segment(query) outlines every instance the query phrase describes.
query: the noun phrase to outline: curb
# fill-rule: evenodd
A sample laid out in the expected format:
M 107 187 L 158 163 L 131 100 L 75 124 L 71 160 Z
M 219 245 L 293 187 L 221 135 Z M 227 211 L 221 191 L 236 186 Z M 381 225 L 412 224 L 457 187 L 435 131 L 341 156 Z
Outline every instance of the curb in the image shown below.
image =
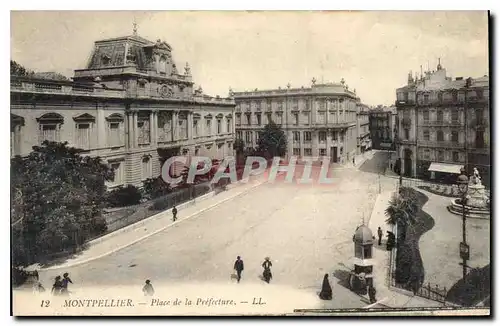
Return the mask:
M 126 244 L 113 249 L 109 251 L 94 257 L 92 257 L 76 263 L 63 266 L 56 266 L 45 268 L 40 268 L 39 271 L 48 271 L 75 267 L 89 262 L 95 260 L 99 259 L 126 248 L 132 245 L 144 240 L 177 224 L 184 221 L 197 216 L 201 213 L 209 210 L 225 202 L 233 199 L 244 194 L 249 191 L 267 182 L 267 180 L 250 187 L 250 188 L 227 198 L 208 207 L 202 209 L 182 219 L 172 223 L 141 237 L 130 242 Z M 149 218 L 155 217 L 160 214 L 165 213 L 163 212 Z

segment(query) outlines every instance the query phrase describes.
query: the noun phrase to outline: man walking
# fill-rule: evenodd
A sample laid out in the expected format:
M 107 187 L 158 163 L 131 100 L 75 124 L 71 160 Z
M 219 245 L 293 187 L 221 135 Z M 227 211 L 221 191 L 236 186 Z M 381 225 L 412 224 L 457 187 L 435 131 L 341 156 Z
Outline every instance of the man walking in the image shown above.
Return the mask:
M 237 258 L 234 264 L 234 270 L 236 271 L 237 275 L 237 279 L 238 283 L 240 282 L 241 278 L 241 273 L 244 269 L 244 264 L 240 257 L 241 256 L 237 256 Z
M 378 245 L 380 246 L 382 244 L 382 240 L 383 232 L 381 228 L 382 227 L 378 227 L 377 233 L 378 235 Z
M 177 219 L 177 209 L 174 205 L 172 211 L 173 217 L 173 221 L 174 223 Z

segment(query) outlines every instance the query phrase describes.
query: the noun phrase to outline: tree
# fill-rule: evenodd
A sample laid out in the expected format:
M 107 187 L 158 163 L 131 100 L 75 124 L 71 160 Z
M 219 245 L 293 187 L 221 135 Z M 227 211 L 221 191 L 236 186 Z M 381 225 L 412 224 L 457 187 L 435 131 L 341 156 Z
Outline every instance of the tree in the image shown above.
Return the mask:
M 281 156 L 285 156 L 287 149 L 287 141 L 286 136 L 280 126 L 279 126 L 272 121 L 265 126 L 263 131 L 259 138 L 258 143 L 257 151 L 268 157 Z
M 16 62 L 17 61 L 10 60 L 10 72 L 11 76 L 30 76 L 34 74 L 34 72 L 30 70 L 27 69 L 21 65 Z
M 236 138 L 234 142 L 234 146 L 233 146 L 236 153 L 238 155 L 243 153 L 245 149 L 245 146 L 243 140 L 239 138 Z
M 41 146 L 34 146 L 32 152 L 26 157 L 17 156 L 11 160 L 11 188 L 22 195 L 21 205 L 14 212 L 12 232 L 13 266 L 23 266 L 42 261 L 54 253 L 70 250 L 75 250 L 91 236 L 101 233 L 106 229 L 105 220 L 100 216 L 105 204 L 106 180 L 111 180 L 114 176 L 113 170 L 98 157 L 82 156 L 79 149 L 68 147 L 66 143 L 58 143 L 45 141 Z
M 406 237 L 406 232 L 408 227 L 415 223 L 416 218 L 419 208 L 417 198 L 414 189 L 407 187 L 401 187 L 398 194 L 393 196 L 389 202 L 389 206 L 385 209 L 385 215 L 388 216 L 386 222 L 389 224 L 398 226 L 398 230 L 401 230 L 401 238 L 403 242 Z

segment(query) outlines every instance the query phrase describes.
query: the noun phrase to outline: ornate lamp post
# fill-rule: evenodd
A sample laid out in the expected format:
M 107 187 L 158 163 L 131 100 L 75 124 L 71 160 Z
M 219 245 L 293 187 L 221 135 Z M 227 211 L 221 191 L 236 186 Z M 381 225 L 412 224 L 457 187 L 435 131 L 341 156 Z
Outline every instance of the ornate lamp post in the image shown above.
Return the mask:
M 462 227 L 463 239 L 460 245 L 460 256 L 463 260 L 462 264 L 463 270 L 463 279 L 465 279 L 467 272 L 467 261 L 469 258 L 470 254 L 469 250 L 469 246 L 466 241 L 466 215 L 465 204 L 469 181 L 467 176 L 465 174 L 465 169 L 461 169 L 461 175 L 458 177 L 457 182 L 459 191 L 462 197 L 461 199 L 462 203 Z

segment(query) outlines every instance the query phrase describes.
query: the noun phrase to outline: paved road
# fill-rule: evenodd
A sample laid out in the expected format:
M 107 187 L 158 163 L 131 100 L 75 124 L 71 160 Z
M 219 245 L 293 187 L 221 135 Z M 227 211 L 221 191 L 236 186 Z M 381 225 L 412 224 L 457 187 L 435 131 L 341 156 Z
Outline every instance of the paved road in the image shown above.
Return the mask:
M 379 188 L 379 176 L 371 172 L 362 172 L 352 167 L 330 171 L 333 183 L 329 185 L 284 183 L 282 176 L 273 184 L 265 184 L 243 195 L 144 240 L 132 246 L 100 259 L 67 270 L 75 283 L 71 286 L 76 290 L 96 286 L 102 289 L 135 284 L 139 289 L 147 277 L 155 284 L 187 284 L 236 286 L 247 285 L 261 286 L 262 282 L 259 277 L 262 271 L 261 264 L 264 257 L 269 255 L 273 262 L 273 278 L 271 286 L 280 286 L 316 294 L 320 289 L 324 273 L 329 273 L 334 293 L 334 300 L 326 302 L 318 301 L 318 305 L 326 307 L 364 307 L 367 303 L 344 287 L 345 275 L 339 263 L 347 264 L 353 253 L 352 235 L 355 229 L 361 222 L 363 218 L 368 219 Z M 236 255 L 241 255 L 245 263 L 242 284 L 232 284 L 229 278 Z M 56 272 L 48 271 L 41 273 L 42 283 L 48 287 Z M 383 190 L 392 188 L 396 180 L 382 177 L 380 186 Z M 376 154 L 367 164 L 379 167 L 385 156 Z M 337 280 L 332 274 L 339 275 Z

